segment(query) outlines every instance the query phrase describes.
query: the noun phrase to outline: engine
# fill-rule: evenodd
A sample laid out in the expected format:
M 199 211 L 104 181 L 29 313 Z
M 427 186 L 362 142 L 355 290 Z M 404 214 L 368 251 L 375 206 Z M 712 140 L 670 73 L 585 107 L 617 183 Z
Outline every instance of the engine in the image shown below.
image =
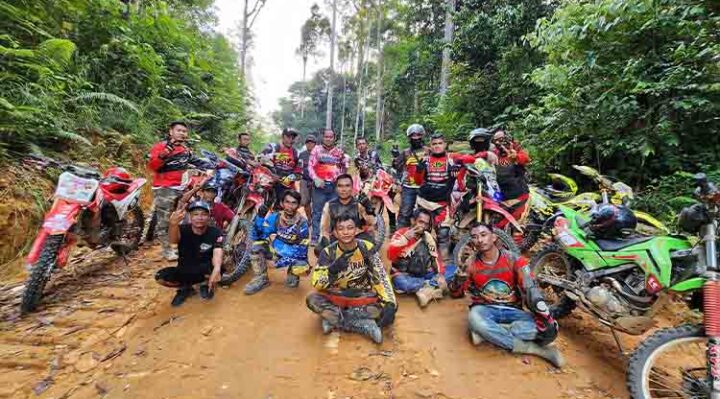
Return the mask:
M 657 298 L 652 295 L 648 295 L 645 289 L 645 278 L 644 273 L 640 270 L 635 268 L 624 273 L 600 278 L 599 284 L 589 287 L 584 292 L 586 299 L 596 307 L 605 312 L 611 318 L 626 316 L 639 316 L 647 312 Z

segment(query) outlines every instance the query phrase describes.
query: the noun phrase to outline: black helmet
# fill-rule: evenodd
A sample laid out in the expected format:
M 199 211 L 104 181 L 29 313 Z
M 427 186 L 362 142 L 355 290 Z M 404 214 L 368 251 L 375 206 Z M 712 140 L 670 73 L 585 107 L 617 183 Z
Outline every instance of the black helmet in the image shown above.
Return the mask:
M 493 134 L 489 129 L 483 128 L 475 128 L 469 133 L 468 140 L 473 151 L 477 153 L 477 152 L 488 151 L 490 147 L 490 143 L 493 136 Z
M 407 128 L 406 132 L 406 136 L 409 137 L 413 134 L 418 133 L 423 135 L 425 134 L 425 130 L 423 126 L 419 124 L 412 124 Z
M 679 227 L 684 231 L 690 233 L 697 233 L 702 226 L 711 222 L 711 220 L 706 207 L 702 204 L 698 203 L 684 208 L 680 213 L 678 219 Z
M 631 209 L 623 205 L 603 204 L 593 211 L 591 215 L 591 219 L 589 225 L 590 230 L 599 238 L 617 238 L 621 236 L 624 230 L 634 230 L 637 224 L 637 220 Z
M 208 190 L 213 190 L 216 192 L 220 191 L 216 182 L 212 180 L 208 180 L 202 187 L 202 189 L 203 191 Z

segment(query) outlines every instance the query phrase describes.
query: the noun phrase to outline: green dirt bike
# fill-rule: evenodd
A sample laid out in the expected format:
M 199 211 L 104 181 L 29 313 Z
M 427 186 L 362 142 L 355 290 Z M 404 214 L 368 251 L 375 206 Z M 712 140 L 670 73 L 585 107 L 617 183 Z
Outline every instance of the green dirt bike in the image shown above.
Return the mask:
M 553 183 L 564 187 L 561 189 L 556 189 L 551 186 L 544 188 L 530 186 L 529 210 L 524 222 L 526 227 L 523 239 L 519 246 L 523 252 L 533 247 L 544 233 L 549 233 L 552 226 L 546 222 L 555 214 L 559 206 L 565 206 L 581 212 L 587 212 L 599 203 L 630 204 L 634 198 L 633 189 L 621 181 L 614 181 L 589 166 L 573 165 L 574 169 L 598 183 L 599 192 L 589 192 L 577 194 L 577 184 L 572 178 L 559 174 L 548 174 Z M 661 234 L 668 234 L 669 230 L 663 223 L 649 214 L 638 210 L 632 210 L 638 221 L 637 231 L 641 233 L 650 235 Z
M 595 239 L 586 227 L 587 221 L 581 213 L 564 206 L 554 218 L 555 242 L 546 246 L 532 258 L 531 264 L 539 284 L 544 288 L 554 316 L 560 318 L 567 315 L 577 306 L 610 328 L 618 346 L 622 350 L 617 331 L 635 335 L 643 334 L 655 325 L 654 314 L 660 307 L 662 293 L 678 294 L 688 299 L 691 307 L 701 307 L 706 315 L 704 325 L 686 325 L 658 331 L 644 341 L 632 354 L 628 367 L 627 384 L 633 398 L 720 398 L 720 272 L 716 247 L 716 232 L 720 203 L 720 192 L 701 175 L 697 175 L 698 192 L 703 200 L 700 210 L 695 209 L 694 226 L 684 228 L 698 234 L 701 240 L 695 246 L 684 236 L 634 236 L 617 239 Z

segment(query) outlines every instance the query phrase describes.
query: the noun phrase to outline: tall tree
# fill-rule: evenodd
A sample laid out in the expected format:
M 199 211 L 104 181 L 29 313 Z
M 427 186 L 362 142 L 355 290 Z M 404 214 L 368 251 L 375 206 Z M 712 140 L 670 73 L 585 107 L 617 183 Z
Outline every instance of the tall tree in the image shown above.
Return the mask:
M 303 76 L 302 81 L 306 82 L 306 73 L 308 58 L 311 56 L 316 57 L 321 55 L 320 46 L 326 37 L 330 36 L 331 27 L 328 18 L 321 14 L 319 6 L 316 3 L 311 6 L 311 16 L 305 22 L 301 28 L 301 42 L 299 46 L 296 50 L 296 54 L 302 58 L 303 66 Z M 305 91 L 303 90 L 300 106 L 302 118 L 304 116 L 305 104 Z
M 382 3 L 382 0 L 378 0 L 377 9 L 377 41 L 378 55 L 377 70 L 376 89 L 377 93 L 376 106 L 376 121 L 375 126 L 376 142 L 380 142 L 382 132 L 383 112 L 382 94 L 383 90 L 382 78 L 383 74 L 383 41 L 382 37 L 383 27 L 383 15 L 384 11 Z
M 246 65 L 247 53 L 249 49 L 251 40 L 251 30 L 261 10 L 265 5 L 267 0 L 255 0 L 251 8 L 249 5 L 252 0 L 244 0 L 243 14 L 241 24 L 241 31 L 240 56 L 241 72 L 244 78 L 246 71 Z
M 333 89 L 334 67 L 336 32 L 337 10 L 337 0 L 332 0 L 332 21 L 330 43 L 330 69 L 329 73 L 330 75 L 328 80 L 327 101 L 326 129 L 332 129 L 332 120 L 333 98 Z
M 453 19 L 453 15 L 455 11 L 456 0 L 446 0 L 445 22 L 444 29 L 444 35 L 442 57 L 442 62 L 439 94 L 440 92 L 441 100 L 447 92 L 449 83 L 450 53 L 450 47 L 453 40 L 454 24 Z

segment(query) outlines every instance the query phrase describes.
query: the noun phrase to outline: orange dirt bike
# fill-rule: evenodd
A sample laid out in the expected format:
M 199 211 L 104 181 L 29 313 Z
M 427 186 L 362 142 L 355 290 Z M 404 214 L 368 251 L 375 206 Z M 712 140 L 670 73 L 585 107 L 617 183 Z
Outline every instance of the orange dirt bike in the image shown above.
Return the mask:
M 54 270 L 65 266 L 70 256 L 70 252 L 78 239 L 82 239 L 89 247 L 95 249 L 109 246 L 119 255 L 124 255 L 137 248 L 141 238 L 144 224 L 144 215 L 139 206 L 140 190 L 147 180 L 143 178 L 133 179 L 124 168 L 111 167 L 102 174 L 97 170 L 88 167 L 61 163 L 51 159 L 32 156 L 25 162 L 29 164 L 59 168 L 62 172 L 59 176 L 52 206 L 45 216 L 42 226 L 25 261 L 31 274 L 26 284 L 21 304 L 21 313 L 33 312 L 39 302 L 45 286 Z

